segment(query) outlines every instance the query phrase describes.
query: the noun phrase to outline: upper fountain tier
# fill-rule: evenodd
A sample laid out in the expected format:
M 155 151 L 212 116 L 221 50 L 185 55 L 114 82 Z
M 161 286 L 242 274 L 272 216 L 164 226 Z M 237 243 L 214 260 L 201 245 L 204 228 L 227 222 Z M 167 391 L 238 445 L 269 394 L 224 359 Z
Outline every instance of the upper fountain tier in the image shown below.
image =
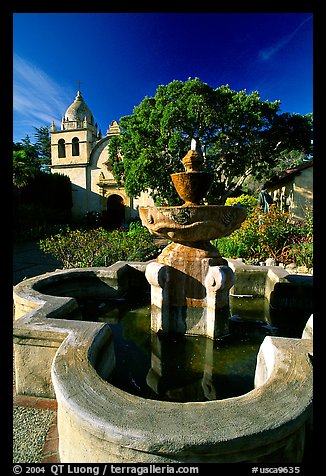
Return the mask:
M 200 170 L 203 161 L 202 154 L 196 150 L 196 143 L 193 139 L 191 148 L 182 161 L 187 171 L 171 174 L 171 178 L 178 194 L 185 203 L 181 206 L 159 207 L 140 207 L 139 212 L 142 223 L 152 234 L 180 243 L 208 241 L 230 235 L 235 230 L 239 228 L 246 217 L 246 209 L 238 206 L 204 205 L 199 204 L 210 188 L 214 175 Z
M 190 206 L 199 205 L 200 201 L 207 193 L 213 181 L 213 175 L 209 173 L 200 170 L 203 162 L 202 154 L 196 150 L 196 142 L 193 138 L 191 148 L 182 160 L 185 170 L 186 171 L 182 172 L 171 174 L 172 181 L 177 192 L 181 199 L 185 202 L 183 207 Z

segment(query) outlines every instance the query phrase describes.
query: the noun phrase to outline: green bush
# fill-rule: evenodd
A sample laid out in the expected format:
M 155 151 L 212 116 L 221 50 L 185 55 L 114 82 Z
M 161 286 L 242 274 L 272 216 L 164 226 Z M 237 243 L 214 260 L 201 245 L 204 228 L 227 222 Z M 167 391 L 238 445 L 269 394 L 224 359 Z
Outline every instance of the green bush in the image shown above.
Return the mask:
M 297 244 L 292 246 L 289 255 L 292 259 L 293 262 L 300 266 L 306 266 L 308 269 L 313 267 L 313 243 L 312 241 L 308 242 L 302 241 Z
M 43 172 L 38 172 L 28 182 L 25 186 L 19 189 L 14 188 L 14 200 L 13 204 L 14 222 L 14 240 L 40 239 L 48 235 L 49 229 L 55 225 L 63 223 L 69 223 L 71 218 L 72 196 L 70 179 L 66 176 L 56 173 L 51 174 Z
M 129 230 L 120 230 L 108 231 L 100 227 L 95 229 L 83 230 L 78 229 L 76 230 L 66 229 L 55 235 L 39 241 L 40 249 L 46 253 L 51 254 L 62 262 L 64 268 L 89 267 L 97 267 L 108 266 L 118 261 L 146 261 L 155 258 L 159 252 L 159 248 L 155 244 L 153 237 L 147 229 L 138 224 L 132 223 Z
M 312 210 L 307 210 L 305 220 L 301 222 L 300 227 L 300 234 L 293 237 L 292 242 L 290 246 L 289 257 L 292 261 L 301 266 L 305 266 L 308 268 L 313 268 L 313 215 Z
M 226 199 L 225 204 L 227 206 L 241 205 L 247 208 L 247 211 L 249 215 L 255 206 L 256 207 L 258 203 L 258 199 L 255 197 L 251 195 L 245 194 L 243 194 L 238 197 L 230 197 Z
M 252 262 L 263 261 L 270 257 L 286 264 L 293 262 L 300 265 L 304 263 L 306 266 L 311 267 L 313 262 L 312 253 L 313 230 L 312 229 L 312 214 L 303 221 L 295 223 L 290 220 L 289 214 L 281 211 L 274 205 L 271 205 L 269 210 L 266 214 L 258 207 L 252 208 L 251 212 L 243 223 L 241 228 L 235 231 L 229 236 L 213 241 L 213 245 L 217 246 L 222 256 L 226 258 L 242 258 L 249 263 Z

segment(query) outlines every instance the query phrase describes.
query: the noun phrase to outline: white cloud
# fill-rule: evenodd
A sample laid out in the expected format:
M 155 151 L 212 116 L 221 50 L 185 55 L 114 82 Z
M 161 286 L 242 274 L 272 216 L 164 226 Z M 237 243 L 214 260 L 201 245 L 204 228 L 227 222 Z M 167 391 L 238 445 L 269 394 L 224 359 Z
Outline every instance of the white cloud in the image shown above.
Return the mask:
M 14 135 L 21 135 L 18 140 L 26 136 L 33 128 L 51 124 L 53 119 L 58 126 L 60 124 L 61 118 L 71 101 L 72 97 L 71 93 L 63 89 L 62 85 L 57 84 L 42 70 L 33 64 L 17 55 L 14 55 L 13 68 L 13 99 L 14 121 Z M 26 132 L 23 132 L 25 128 Z
M 304 24 L 311 19 L 312 19 L 312 16 L 309 16 L 309 17 L 302 21 L 294 31 L 288 35 L 285 36 L 279 40 L 279 41 L 267 48 L 261 49 L 258 53 L 259 59 L 262 61 L 268 61 L 274 56 L 291 41 Z

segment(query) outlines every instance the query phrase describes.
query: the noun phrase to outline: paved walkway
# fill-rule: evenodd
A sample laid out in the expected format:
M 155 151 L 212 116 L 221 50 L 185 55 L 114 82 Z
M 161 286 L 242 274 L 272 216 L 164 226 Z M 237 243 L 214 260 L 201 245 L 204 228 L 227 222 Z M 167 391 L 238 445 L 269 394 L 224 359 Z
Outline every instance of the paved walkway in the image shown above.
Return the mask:
M 13 404 L 14 408 L 13 415 L 13 463 L 60 463 L 58 449 L 59 440 L 57 426 L 57 404 L 56 400 L 26 396 L 16 395 L 14 386 L 14 395 Z
M 61 262 L 55 259 L 52 255 L 42 252 L 39 247 L 38 242 L 32 241 L 27 242 L 19 242 L 14 244 L 13 251 L 13 284 L 15 285 L 24 279 L 33 277 L 62 267 Z
M 58 449 L 57 412 L 57 404 L 56 400 L 28 396 L 16 395 L 15 388 L 15 375 L 13 375 L 13 405 L 14 409 L 13 414 L 13 459 L 15 463 L 56 463 L 60 462 L 59 458 Z M 61 263 L 50 255 L 44 253 L 40 250 L 37 242 L 22 242 L 14 244 L 13 251 L 13 285 L 18 284 L 22 280 L 46 273 L 62 267 Z

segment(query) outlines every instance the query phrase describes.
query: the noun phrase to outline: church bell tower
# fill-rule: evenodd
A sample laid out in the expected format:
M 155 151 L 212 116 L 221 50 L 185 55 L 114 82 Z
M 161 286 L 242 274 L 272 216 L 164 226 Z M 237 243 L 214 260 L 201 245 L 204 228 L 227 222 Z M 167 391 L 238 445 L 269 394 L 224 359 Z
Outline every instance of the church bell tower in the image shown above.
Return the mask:
M 74 101 L 68 108 L 62 118 L 60 130 L 57 129 L 53 121 L 50 127 L 51 143 L 51 172 L 64 174 L 69 177 L 72 185 L 72 199 L 73 203 L 72 212 L 72 217 L 78 220 L 84 217 L 89 210 L 89 191 L 91 188 L 89 167 L 92 152 L 101 138 L 101 133 L 99 132 L 92 113 L 84 100 L 80 90 L 78 90 Z
M 73 103 L 69 106 L 64 115 L 61 122 L 61 129 L 57 130 L 53 121 L 50 128 L 51 136 L 51 147 L 52 169 L 59 169 L 71 164 L 84 164 L 88 163 L 91 151 L 95 143 L 100 138 L 100 134 L 97 129 L 97 124 L 94 124 L 94 119 L 92 114 L 85 102 L 79 89 Z

